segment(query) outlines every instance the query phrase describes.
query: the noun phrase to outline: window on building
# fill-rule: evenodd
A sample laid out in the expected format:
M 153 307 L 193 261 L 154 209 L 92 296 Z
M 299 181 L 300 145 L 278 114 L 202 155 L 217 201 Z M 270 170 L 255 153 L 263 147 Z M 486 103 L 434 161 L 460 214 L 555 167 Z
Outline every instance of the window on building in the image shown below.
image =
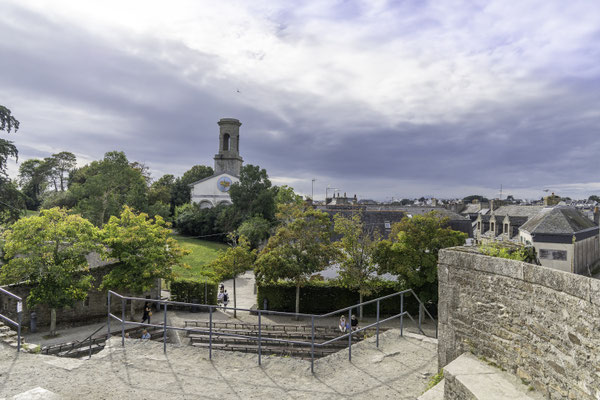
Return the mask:
M 389 221 L 385 221 L 384 224 L 385 229 L 391 229 L 391 225 Z
M 224 151 L 228 151 L 230 146 L 230 135 L 226 133 L 223 138 L 223 149 Z
M 495 231 L 495 225 L 496 224 L 492 223 L 490 225 L 490 230 Z
M 540 249 L 539 252 L 539 257 L 540 259 L 544 259 L 562 261 L 566 261 L 567 259 L 567 251 L 563 250 Z
M 504 224 L 504 233 L 508 233 L 508 224 Z
M 481 230 L 481 222 L 477 222 L 477 230 Z

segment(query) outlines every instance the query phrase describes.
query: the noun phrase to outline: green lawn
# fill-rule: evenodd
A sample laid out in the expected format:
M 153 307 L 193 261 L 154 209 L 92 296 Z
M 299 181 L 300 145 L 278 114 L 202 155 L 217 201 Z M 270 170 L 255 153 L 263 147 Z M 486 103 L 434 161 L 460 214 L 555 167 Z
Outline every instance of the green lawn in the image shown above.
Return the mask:
M 181 235 L 173 235 L 173 238 L 183 247 L 191 251 L 191 253 L 184 257 L 183 261 L 192 268 L 188 269 L 178 267 L 173 270 L 179 277 L 188 278 L 192 278 L 215 277 L 214 272 L 209 268 L 206 265 L 216 258 L 219 250 L 227 248 L 225 244 L 201 240 L 193 238 L 189 238 Z

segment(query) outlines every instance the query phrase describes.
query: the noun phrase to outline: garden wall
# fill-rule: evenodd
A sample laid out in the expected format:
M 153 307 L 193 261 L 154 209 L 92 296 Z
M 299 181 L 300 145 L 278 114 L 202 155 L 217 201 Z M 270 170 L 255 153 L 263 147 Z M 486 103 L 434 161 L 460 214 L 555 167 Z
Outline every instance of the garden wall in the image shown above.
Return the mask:
M 93 287 L 88 293 L 88 298 L 84 301 L 76 302 L 73 306 L 57 310 L 56 317 L 57 325 L 67 323 L 80 323 L 93 322 L 106 317 L 107 313 L 107 292 L 98 290 L 100 284 L 104 275 L 108 274 L 115 264 L 103 261 L 95 254 L 91 254 L 88 258 L 91 273 L 93 277 Z M 37 326 L 50 326 L 50 309 L 44 305 L 39 305 L 32 309 L 28 309 L 26 299 L 29 294 L 29 285 L 25 284 L 4 285 L 3 288 L 18 296 L 23 298 L 22 324 L 27 329 L 30 324 L 30 315 L 33 310 L 37 313 Z M 17 321 L 16 306 L 16 300 L 4 295 L 0 294 L 0 312 L 13 320 Z M 120 315 L 121 307 L 121 301 L 114 295 L 111 299 L 111 309 L 115 314 Z M 158 298 L 160 289 L 157 286 L 154 290 L 134 297 Z M 135 309 L 141 313 L 143 302 L 134 302 Z M 126 304 L 127 317 L 129 318 L 130 305 Z M 120 291 L 115 291 L 123 295 L 127 294 Z

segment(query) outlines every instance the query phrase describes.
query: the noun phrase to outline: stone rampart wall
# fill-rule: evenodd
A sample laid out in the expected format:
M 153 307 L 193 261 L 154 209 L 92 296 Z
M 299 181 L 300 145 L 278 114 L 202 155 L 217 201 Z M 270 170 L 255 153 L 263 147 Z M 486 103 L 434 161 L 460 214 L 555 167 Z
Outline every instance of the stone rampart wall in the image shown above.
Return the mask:
M 517 261 L 484 256 L 469 248 L 460 247 L 440 251 L 438 271 L 439 283 L 439 363 L 442 368 L 466 351 L 486 359 L 515 374 L 549 399 L 600 400 L 600 280 Z

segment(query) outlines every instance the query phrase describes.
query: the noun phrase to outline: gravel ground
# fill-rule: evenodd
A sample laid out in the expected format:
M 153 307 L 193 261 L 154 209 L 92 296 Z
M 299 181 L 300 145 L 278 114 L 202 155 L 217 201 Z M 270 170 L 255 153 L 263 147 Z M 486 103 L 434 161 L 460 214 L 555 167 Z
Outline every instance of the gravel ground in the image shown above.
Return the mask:
M 19 395 L 28 391 L 45 389 L 64 399 L 273 399 L 333 399 L 342 398 L 371 399 L 414 399 L 422 393 L 430 376 L 437 371 L 437 346 L 434 340 L 407 334 L 401 338 L 398 330 L 391 330 L 381 336 L 379 349 L 375 346 L 374 337 L 352 346 L 352 362 L 348 362 L 348 351 L 344 350 L 315 362 L 315 374 L 311 374 L 309 361 L 276 357 L 263 357 L 262 367 L 257 365 L 257 355 L 240 353 L 214 351 L 212 361 L 208 359 L 208 351 L 184 346 L 168 345 L 167 354 L 163 354 L 162 343 L 128 339 L 124 348 L 117 339 L 90 360 L 75 360 L 23 353 L 19 354 L 7 347 L 0 347 L 0 399 L 34 398 L 32 392 L 24 397 Z

